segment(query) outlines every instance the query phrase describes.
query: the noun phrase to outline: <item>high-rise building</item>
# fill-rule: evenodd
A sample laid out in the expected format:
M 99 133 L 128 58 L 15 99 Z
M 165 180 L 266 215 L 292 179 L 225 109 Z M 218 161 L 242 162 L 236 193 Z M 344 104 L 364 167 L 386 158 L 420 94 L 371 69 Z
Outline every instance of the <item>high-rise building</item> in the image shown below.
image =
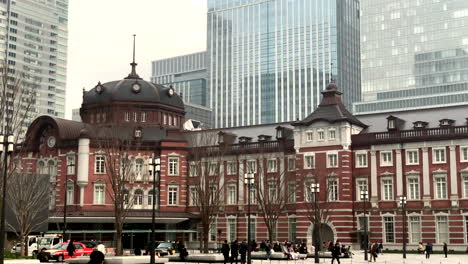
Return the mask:
M 207 46 L 208 68 L 208 83 L 210 96 L 209 107 L 213 110 L 214 127 L 231 127 L 289 121 L 303 118 L 317 108 L 321 98 L 321 92 L 332 78 L 340 87 L 345 95 L 345 103 L 349 108 L 360 96 L 359 0 L 246 0 L 228 1 L 208 0 L 208 33 Z
M 160 60 L 152 61 L 152 72 L 151 81 L 165 86 L 172 86 L 184 101 L 186 114 L 184 118 L 200 121 L 204 127 L 211 127 L 212 121 L 211 110 L 208 106 L 207 74 L 206 57 L 206 51 L 200 52 Z
M 413 1 L 399 0 L 361 0 L 361 47 L 362 89 L 363 101 L 354 105 L 354 113 L 370 113 L 414 109 L 419 109 L 468 103 L 468 26 L 468 0 L 451 0 L 429 1 L 417 0 Z
M 0 59 L 6 62 L 14 74 L 24 74 L 24 82 L 33 90 L 34 102 L 29 117 L 33 118 L 44 114 L 63 118 L 65 114 L 65 98 L 67 58 L 68 23 L 68 0 L 1 0 L 0 5 Z M 25 122 L 24 127 L 27 127 L 29 122 Z

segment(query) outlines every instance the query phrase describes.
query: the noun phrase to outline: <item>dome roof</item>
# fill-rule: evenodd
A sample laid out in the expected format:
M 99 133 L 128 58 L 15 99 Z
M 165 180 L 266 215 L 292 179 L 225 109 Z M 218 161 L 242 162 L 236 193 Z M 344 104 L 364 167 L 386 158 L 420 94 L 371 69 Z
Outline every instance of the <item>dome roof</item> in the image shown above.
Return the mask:
M 93 88 L 89 91 L 83 93 L 83 105 L 92 104 L 106 104 L 114 102 L 131 102 L 154 103 L 159 103 L 174 106 L 180 108 L 185 108 L 182 99 L 174 92 L 173 88 L 169 88 L 146 81 L 136 76 L 132 78 L 130 76 L 120 81 L 113 81 L 102 84 L 100 82 Z

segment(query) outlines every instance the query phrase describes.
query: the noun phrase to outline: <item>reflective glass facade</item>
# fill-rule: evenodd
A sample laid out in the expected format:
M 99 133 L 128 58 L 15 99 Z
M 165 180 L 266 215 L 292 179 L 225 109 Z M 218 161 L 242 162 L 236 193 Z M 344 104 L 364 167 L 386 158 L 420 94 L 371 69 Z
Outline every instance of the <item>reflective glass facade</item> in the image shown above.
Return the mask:
M 7 62 L 16 74 L 24 73 L 24 80 L 34 92 L 36 99 L 31 111 L 30 120 L 23 125 L 25 130 L 31 120 L 39 115 L 49 115 L 63 118 L 65 114 L 65 99 L 67 56 L 68 28 L 68 0 L 19 0 L 15 1 L 9 0 L 1 0 L 0 5 L 0 46 L 2 51 L 0 57 L 3 62 L 7 56 Z
M 172 86 L 182 98 L 185 104 L 186 119 L 193 119 L 202 122 L 205 127 L 212 127 L 211 116 L 211 111 L 208 107 L 209 98 L 207 84 L 207 79 L 206 52 L 199 52 L 160 60 L 152 61 L 152 72 L 151 81 L 166 86 Z
M 320 91 L 324 89 L 329 81 L 333 78 L 345 95 L 344 99 L 348 107 L 360 98 L 359 0 L 208 0 L 208 28 L 207 51 L 208 65 L 209 106 L 213 111 L 214 127 L 231 127 L 288 121 L 302 119 L 313 111 L 320 101 Z
M 468 1 L 464 0 L 361 0 L 361 17 L 362 85 L 363 101 L 354 105 L 354 113 L 367 113 L 453 105 L 466 103 L 468 95 Z

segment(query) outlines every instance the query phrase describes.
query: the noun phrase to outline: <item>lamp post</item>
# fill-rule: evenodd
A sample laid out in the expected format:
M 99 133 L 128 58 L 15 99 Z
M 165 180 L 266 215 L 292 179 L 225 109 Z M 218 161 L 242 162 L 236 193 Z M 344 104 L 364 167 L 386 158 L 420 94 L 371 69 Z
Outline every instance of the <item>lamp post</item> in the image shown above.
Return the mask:
M 319 183 L 313 183 L 310 185 L 311 193 L 313 194 L 314 200 L 314 214 L 315 212 L 314 221 L 314 231 L 315 235 L 314 239 L 315 245 L 315 263 L 319 263 L 319 256 L 318 252 L 320 247 L 320 242 L 318 238 L 319 230 L 319 224 L 318 203 L 318 198 L 319 190 L 320 186 Z
M 368 259 L 368 243 L 369 245 L 368 238 L 368 227 L 366 205 L 367 203 L 366 204 L 368 197 L 368 191 L 366 190 L 362 190 L 360 196 L 363 201 L 364 208 L 363 206 L 364 212 L 364 227 L 365 231 L 364 240 L 364 260 L 367 261 Z
M 403 258 L 406 259 L 406 236 L 407 238 L 406 229 L 406 206 L 407 200 L 406 196 L 402 196 L 401 198 L 400 196 L 400 204 L 402 208 L 403 224 Z
M 5 218 L 6 199 L 7 179 L 8 155 L 12 153 L 14 148 L 14 139 L 13 135 L 3 136 L 5 135 L 0 135 L 0 153 L 3 153 L 3 174 L 2 191 L 1 206 L 2 206 L 1 210 L 0 229 L 0 263 L 3 264 L 4 262 L 4 249 L 6 233 L 5 227 L 5 223 L 6 217 Z
M 68 177 L 69 173 L 68 173 L 70 170 L 74 172 L 74 169 L 75 165 L 73 161 L 69 164 L 67 164 L 67 169 L 65 177 L 64 188 L 64 206 L 63 221 L 64 225 L 63 230 L 63 242 L 66 242 L 66 238 L 67 222 L 67 214 L 68 194 Z
M 250 215 L 251 195 L 251 187 L 254 183 L 255 179 L 254 178 L 254 174 L 252 173 L 248 173 L 244 175 L 244 181 L 248 188 L 248 199 L 247 197 L 248 203 L 248 228 L 247 226 L 248 232 L 248 245 L 247 260 L 247 264 L 251 264 L 251 253 L 250 249 L 251 241 L 251 219 Z
M 151 238 L 151 242 L 150 263 L 153 264 L 155 263 L 155 222 L 156 200 L 156 186 L 158 186 L 158 194 L 159 196 L 160 178 L 160 158 L 155 154 L 151 159 L 149 164 L 150 166 L 150 175 L 151 173 L 153 177 L 152 198 L 152 217 Z

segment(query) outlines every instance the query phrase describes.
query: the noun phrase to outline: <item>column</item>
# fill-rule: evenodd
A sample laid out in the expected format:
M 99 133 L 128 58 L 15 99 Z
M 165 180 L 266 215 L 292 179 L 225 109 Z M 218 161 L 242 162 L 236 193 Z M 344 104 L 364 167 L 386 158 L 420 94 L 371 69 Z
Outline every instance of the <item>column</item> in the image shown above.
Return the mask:
M 395 149 L 396 157 L 396 180 L 397 198 L 402 196 L 403 194 L 403 179 L 402 160 L 401 149 L 397 149 L 396 151 Z
M 371 189 L 371 193 L 370 202 L 371 200 L 373 206 L 377 206 L 378 196 L 378 188 L 377 171 L 376 152 L 377 151 L 370 151 L 371 159 L 370 165 L 371 165 Z
M 458 190 L 457 169 L 456 150 L 456 146 L 449 146 L 450 152 L 450 199 L 453 207 L 454 206 L 458 206 Z
M 430 195 L 430 182 L 429 167 L 428 148 L 426 147 L 422 149 L 422 160 L 423 180 L 423 196 L 424 206 L 429 207 L 431 198 Z

